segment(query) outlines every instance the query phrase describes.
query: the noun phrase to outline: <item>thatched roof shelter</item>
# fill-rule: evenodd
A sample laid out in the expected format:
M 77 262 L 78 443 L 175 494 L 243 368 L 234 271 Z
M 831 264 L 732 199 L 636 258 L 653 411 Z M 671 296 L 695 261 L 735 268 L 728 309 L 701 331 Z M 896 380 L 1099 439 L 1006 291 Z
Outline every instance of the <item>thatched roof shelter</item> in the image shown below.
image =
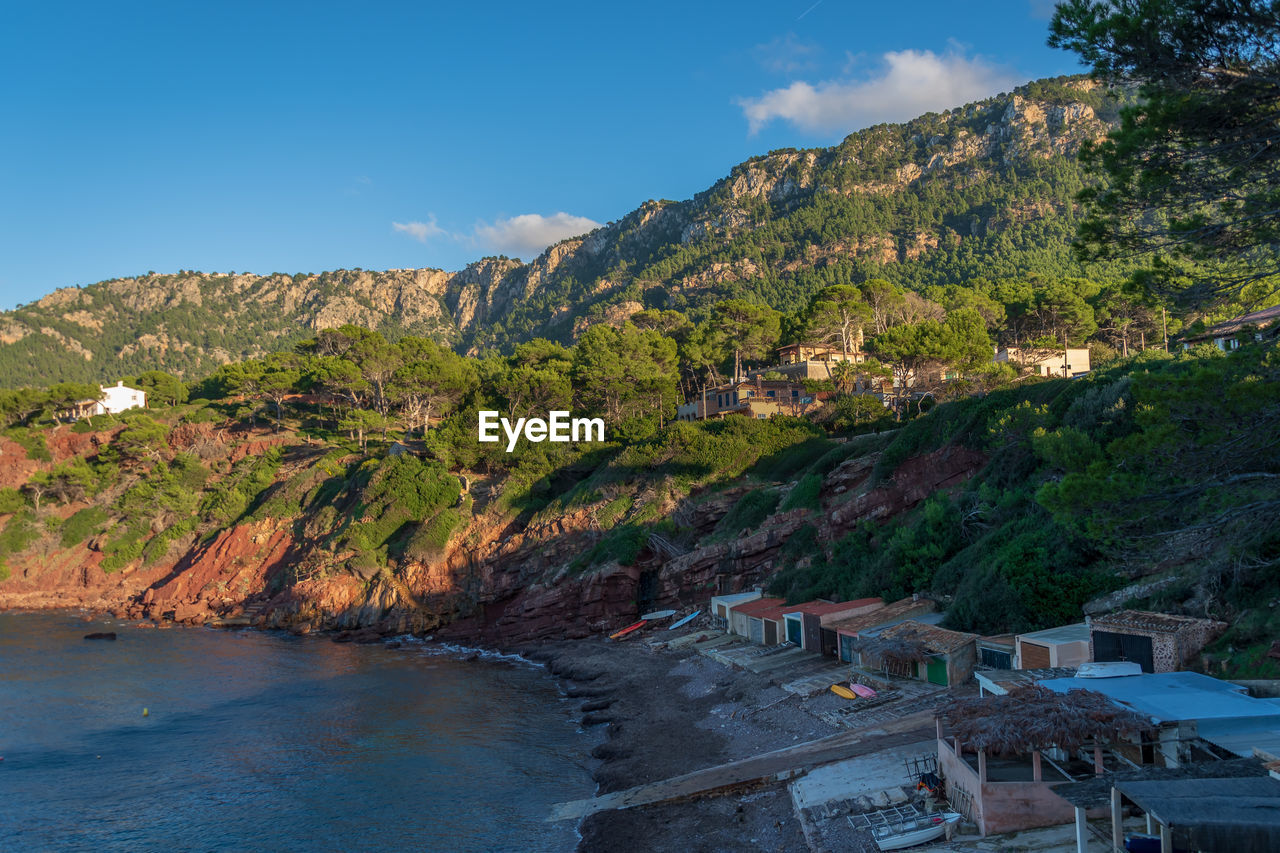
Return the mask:
M 851 649 L 856 652 L 880 660 L 885 666 L 896 666 L 926 661 L 931 657 L 927 645 L 923 639 L 915 635 L 904 634 L 890 637 L 877 636 L 857 639 L 851 645 Z
M 1149 734 L 1155 729 L 1146 717 L 1116 705 L 1104 695 L 1090 690 L 1072 690 L 1065 694 L 1057 693 L 1039 685 L 1033 684 L 1010 691 L 1007 695 L 960 699 L 941 709 L 937 715 L 961 742 L 992 755 L 1018 755 L 1053 747 L 1071 751 L 1087 744 L 1110 741 L 1126 736 Z

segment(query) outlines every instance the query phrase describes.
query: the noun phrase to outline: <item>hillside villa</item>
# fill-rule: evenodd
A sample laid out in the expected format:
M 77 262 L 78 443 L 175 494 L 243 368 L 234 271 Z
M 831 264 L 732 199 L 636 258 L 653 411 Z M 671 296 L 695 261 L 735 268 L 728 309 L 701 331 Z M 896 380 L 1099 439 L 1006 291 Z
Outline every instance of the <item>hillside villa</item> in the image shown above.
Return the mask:
M 102 392 L 99 399 L 89 399 L 78 401 L 69 408 L 66 413 L 68 417 L 75 419 L 105 414 L 118 414 L 129 409 L 146 407 L 146 391 L 125 386 L 121 379 L 116 386 L 100 386 Z
M 1280 332 L 1280 305 L 1244 314 L 1239 317 L 1210 327 L 1201 333 L 1185 336 L 1182 341 L 1182 347 L 1184 351 L 1198 344 L 1211 342 L 1219 349 L 1225 351 L 1235 350 L 1250 337 L 1255 341 L 1261 341 L 1268 336 L 1274 336 Z
M 803 416 L 816 410 L 824 400 L 832 396 L 831 392 L 808 392 L 801 383 L 790 381 L 764 380 L 759 374 L 752 379 L 738 381 L 707 389 L 677 408 L 677 419 L 688 421 L 721 418 L 729 414 L 738 414 L 757 419 L 766 419 L 773 415 Z
M 1063 350 L 1037 349 L 1025 349 L 1014 347 L 998 347 L 995 352 L 994 363 L 1007 363 L 1014 367 L 1020 375 L 1026 375 L 1068 378 L 1084 375 L 1091 370 L 1089 352 L 1088 348 L 1067 348 Z

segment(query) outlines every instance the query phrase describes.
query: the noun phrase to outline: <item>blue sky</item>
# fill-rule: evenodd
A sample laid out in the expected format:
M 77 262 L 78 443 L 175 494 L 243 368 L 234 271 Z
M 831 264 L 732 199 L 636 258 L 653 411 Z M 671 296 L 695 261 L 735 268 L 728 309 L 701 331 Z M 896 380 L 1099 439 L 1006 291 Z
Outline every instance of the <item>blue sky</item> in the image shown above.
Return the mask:
M 33 300 L 55 288 L 154 271 L 314 272 L 344 267 L 460 267 L 489 253 L 531 258 L 550 242 L 622 216 L 649 198 L 687 199 L 751 156 L 781 147 L 831 145 L 856 129 L 995 94 L 1032 78 L 1079 71 L 1073 56 L 1044 46 L 1050 1 L 1012 0 L 980 4 L 839 0 L 607 3 L 260 3 L 5 3 L 0 29 L 0 309 Z

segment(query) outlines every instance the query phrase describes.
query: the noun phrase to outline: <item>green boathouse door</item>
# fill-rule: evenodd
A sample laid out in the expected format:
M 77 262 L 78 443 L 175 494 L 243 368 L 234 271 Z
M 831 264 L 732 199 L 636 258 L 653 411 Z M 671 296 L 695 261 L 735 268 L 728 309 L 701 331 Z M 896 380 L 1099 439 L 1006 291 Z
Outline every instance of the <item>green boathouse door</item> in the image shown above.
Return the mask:
M 787 640 L 797 646 L 802 646 L 802 627 L 800 619 L 796 619 L 786 618 L 787 636 Z
M 932 657 L 928 660 L 927 667 L 927 682 L 943 686 L 948 686 L 947 671 L 947 664 L 945 659 L 938 657 Z

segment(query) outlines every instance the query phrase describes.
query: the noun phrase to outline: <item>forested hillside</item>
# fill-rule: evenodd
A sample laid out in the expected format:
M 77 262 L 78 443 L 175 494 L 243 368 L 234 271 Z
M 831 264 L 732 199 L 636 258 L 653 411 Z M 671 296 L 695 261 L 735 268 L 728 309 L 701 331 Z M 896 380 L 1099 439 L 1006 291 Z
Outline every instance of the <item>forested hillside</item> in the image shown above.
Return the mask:
M 860 407 L 861 395 L 838 393 L 820 417 L 673 422 L 676 343 L 657 331 L 599 326 L 570 350 L 545 341 L 476 363 L 418 337 L 392 342 L 352 326 L 309 339 L 289 358 L 227 365 L 183 402 L 184 389 L 153 375 L 154 408 L 59 425 L 52 399 L 9 414 L 0 445 L 0 598 L 11 605 L 86 602 L 132 614 L 195 619 L 237 612 L 247 598 L 264 601 L 267 624 L 455 631 L 494 638 L 579 635 L 604 629 L 644 608 L 699 603 L 726 571 L 736 584 L 765 583 L 788 597 L 925 594 L 942 602 L 953 627 L 990 633 L 1052 626 L 1077 619 L 1082 608 L 1138 601 L 1234 623 L 1222 646 L 1244 650 L 1223 664 L 1238 672 L 1273 673 L 1264 653 L 1274 626 L 1277 484 L 1276 440 L 1280 432 L 1280 356 L 1272 339 L 1225 355 L 1210 345 L 1179 355 L 1147 350 L 1076 380 L 1034 380 L 947 402 L 908 422 Z M 559 407 L 600 416 L 608 423 L 606 443 L 555 444 L 521 439 L 514 453 L 476 440 L 476 411 L 486 407 L 517 415 Z
M 616 323 L 640 309 L 678 310 L 698 322 L 719 302 L 735 298 L 784 312 L 799 310 L 822 287 L 880 278 L 939 302 L 959 300 L 957 288 L 987 294 L 1002 282 L 1088 278 L 1097 286 L 1115 282 L 1122 267 L 1081 268 L 1068 251 L 1080 212 L 1072 198 L 1089 181 L 1075 157 L 1083 141 L 1099 138 L 1116 120 L 1119 101 L 1083 79 L 1035 82 L 1012 93 L 898 125 L 883 125 L 853 134 L 833 149 L 777 151 L 741 164 L 709 190 L 686 202 L 654 201 L 584 237 L 559 243 L 529 264 L 488 258 L 454 274 L 437 270 L 349 271 L 261 275 L 183 272 L 147 275 L 58 291 L 30 305 L 0 315 L 0 387 L 68 381 L 105 381 L 155 368 L 192 380 L 229 361 L 284 349 L 322 329 L 353 322 L 393 337 L 416 333 L 470 352 L 544 337 L 569 344 L 593 321 Z

